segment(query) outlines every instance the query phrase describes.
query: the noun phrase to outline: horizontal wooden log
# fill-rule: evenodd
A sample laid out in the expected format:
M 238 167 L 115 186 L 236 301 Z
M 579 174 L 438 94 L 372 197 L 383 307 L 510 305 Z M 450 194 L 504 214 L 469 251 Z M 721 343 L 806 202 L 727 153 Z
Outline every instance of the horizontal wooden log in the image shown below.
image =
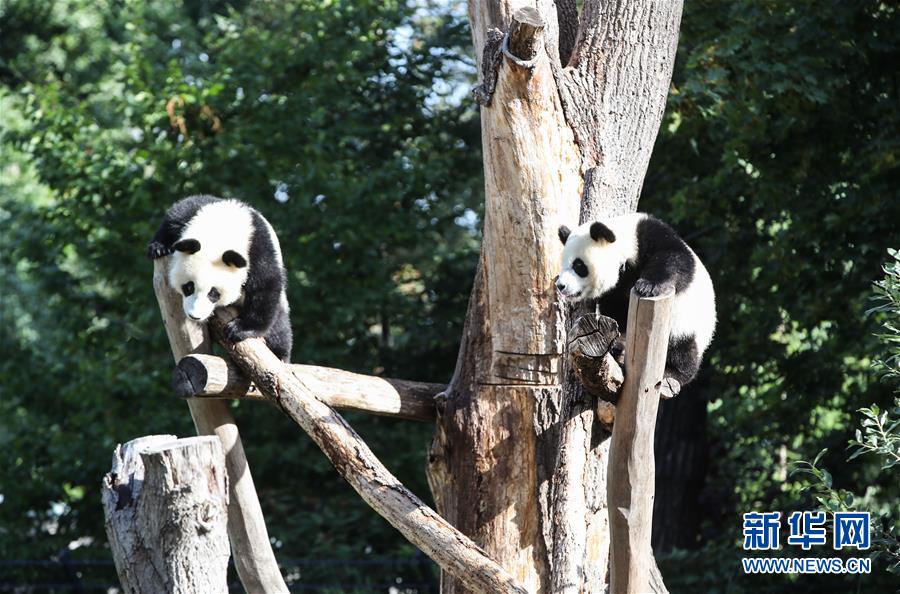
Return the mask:
M 520 586 L 512 575 L 489 557 L 487 553 L 418 498 L 388 471 L 363 440 L 335 410 L 318 398 L 305 381 L 296 375 L 268 349 L 263 340 L 252 338 L 233 344 L 222 338 L 222 329 L 234 316 L 233 312 L 220 308 L 208 325 L 236 364 L 256 385 L 265 397 L 273 402 L 305 431 L 328 457 L 338 472 L 371 507 L 444 570 L 458 579 L 469 589 L 475 592 L 506 594 L 525 594 L 525 589 Z
M 384 416 L 391 416 L 424 421 L 433 421 L 435 417 L 435 396 L 447 387 L 440 384 L 391 379 L 354 373 L 326 367 L 293 364 L 287 366 L 317 397 L 335 408 L 361 411 Z M 173 372 L 173 387 L 176 395 L 184 398 L 193 397 L 207 399 L 266 399 L 259 390 L 240 370 L 235 364 L 225 359 L 210 355 L 197 354 L 187 356 L 181 359 Z

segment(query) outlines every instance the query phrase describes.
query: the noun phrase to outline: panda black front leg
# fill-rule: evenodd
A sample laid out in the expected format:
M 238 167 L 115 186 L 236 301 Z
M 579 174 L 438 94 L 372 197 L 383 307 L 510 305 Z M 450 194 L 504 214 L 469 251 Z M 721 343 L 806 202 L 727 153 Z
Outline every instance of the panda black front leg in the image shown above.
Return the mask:
M 639 278 L 635 283 L 634 288 L 636 293 L 641 297 L 648 298 L 662 296 L 675 290 L 675 281 L 664 281 L 660 282 L 644 278 Z
M 272 326 L 278 312 L 283 290 L 283 281 L 279 275 L 270 276 L 263 274 L 265 271 L 251 269 L 244 290 L 244 301 L 241 307 L 241 314 L 226 325 L 224 331 L 226 339 L 234 343 L 253 337 L 264 337 Z

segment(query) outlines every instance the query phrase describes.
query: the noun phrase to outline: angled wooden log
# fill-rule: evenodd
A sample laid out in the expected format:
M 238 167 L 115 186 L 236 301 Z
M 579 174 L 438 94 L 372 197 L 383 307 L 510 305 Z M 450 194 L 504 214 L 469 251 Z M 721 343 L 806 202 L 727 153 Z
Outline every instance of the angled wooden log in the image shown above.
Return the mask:
M 337 369 L 308 365 L 291 364 L 287 367 L 316 394 L 319 399 L 336 408 L 423 421 L 433 421 L 435 417 L 435 396 L 446 387 L 440 384 L 391 379 L 353 373 Z M 231 361 L 211 355 L 193 354 L 181 359 L 173 372 L 173 388 L 177 396 L 185 398 L 214 399 L 239 399 L 266 400 L 258 389 Z
M 262 512 L 238 429 L 225 401 L 188 400 L 188 404 L 198 435 L 217 435 L 225 453 L 229 485 L 228 532 L 238 576 L 247 592 L 284 593 L 288 590 L 277 564 L 269 539 Z M 212 352 L 206 327 L 190 322 L 184 315 L 181 296 L 169 286 L 167 275 L 168 257 L 154 260 L 153 284 L 174 358 L 176 362 L 188 354 Z
M 607 488 L 611 535 L 610 576 L 610 591 L 619 594 L 634 594 L 665 589 L 656 567 L 651 547 L 652 516 L 655 487 L 654 436 L 670 331 L 670 321 L 674 294 L 650 298 L 640 298 L 632 291 L 629 307 L 625 355 L 625 381 L 617 404 L 610 449 Z
M 137 439 L 116 447 L 111 470 L 103 479 L 102 494 L 106 529 L 120 581 L 126 592 L 189 594 L 200 592 L 212 594 L 228 594 L 227 574 L 229 547 L 226 527 L 228 495 L 224 455 L 219 440 L 212 435 L 177 440 L 173 435 L 156 435 Z
M 332 407 L 321 401 L 313 391 L 267 348 L 263 340 L 252 338 L 233 344 L 221 338 L 222 327 L 235 316 L 233 312 L 219 308 L 209 324 L 214 333 L 237 365 L 255 384 L 266 398 L 272 401 L 307 433 L 326 455 L 339 473 L 371 507 L 447 572 L 476 592 L 522 594 L 526 592 L 508 572 L 487 556 L 484 551 L 413 494 L 389 472 L 361 438 Z

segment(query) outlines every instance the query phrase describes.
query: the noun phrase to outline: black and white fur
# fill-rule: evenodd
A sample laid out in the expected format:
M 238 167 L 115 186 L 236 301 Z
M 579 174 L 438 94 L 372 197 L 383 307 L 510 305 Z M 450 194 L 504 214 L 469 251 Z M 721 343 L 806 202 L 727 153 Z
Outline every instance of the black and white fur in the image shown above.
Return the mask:
M 669 225 L 647 214 L 635 213 L 585 224 L 571 231 L 565 225 L 559 228 L 559 237 L 563 243 L 562 270 L 557 281 L 557 289 L 568 300 L 598 299 L 600 312 L 615 319 L 624 334 L 631 288 L 644 297 L 659 296 L 674 288 L 675 294 L 665 376 L 685 385 L 695 378 L 703 355 L 712 340 L 716 322 L 714 289 L 709 274 L 698 257 Z
M 234 305 L 239 306 L 240 314 L 225 327 L 226 337 L 234 343 L 252 337 L 263 337 L 274 354 L 284 361 L 289 362 L 292 342 L 286 287 L 286 273 L 277 236 L 268 221 L 257 211 L 243 202 L 201 195 L 181 199 L 168 210 L 161 225 L 148 246 L 147 254 L 152 259 L 171 255 L 168 272 L 169 284 L 182 293 L 185 315 L 199 323 L 205 322 L 217 307 Z

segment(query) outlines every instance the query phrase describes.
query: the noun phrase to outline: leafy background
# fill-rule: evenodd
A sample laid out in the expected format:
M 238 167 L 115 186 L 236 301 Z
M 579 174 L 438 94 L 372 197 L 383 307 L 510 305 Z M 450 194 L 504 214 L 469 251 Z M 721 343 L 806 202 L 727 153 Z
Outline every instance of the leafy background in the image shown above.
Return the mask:
M 452 370 L 479 245 L 483 189 L 478 112 L 467 94 L 475 78 L 464 4 L 447 1 L 253 1 L 3 0 L 0 4 L 0 323 L 0 448 L 8 454 L 0 476 L 0 590 L 36 583 L 32 591 L 71 591 L 60 561 L 105 561 L 76 568 L 86 589 L 114 583 L 99 503 L 99 484 L 116 443 L 149 433 L 193 433 L 187 411 L 167 391 L 171 364 L 142 249 L 170 202 L 198 191 L 243 198 L 264 212 L 279 233 L 288 265 L 296 360 L 409 379 L 444 381 Z M 679 537 L 657 545 L 671 591 L 874 591 L 893 583 L 878 559 L 872 577 L 749 578 L 740 572 L 741 512 L 809 509 L 817 504 L 807 476 L 791 473 L 794 463 L 818 455 L 835 487 L 857 492 L 857 500 L 895 526 L 900 513 L 900 480 L 873 455 L 846 460 L 862 406 L 891 407 L 892 380 L 880 381 L 871 361 L 890 357 L 890 342 L 875 335 L 887 312 L 865 315 L 888 248 L 900 247 L 898 13 L 889 2 L 692 1 L 686 5 L 672 90 L 640 206 L 672 222 L 704 258 L 718 288 L 720 323 L 702 378 L 691 395 L 667 405 L 691 451 L 690 480 L 682 484 L 660 451 L 680 494 L 679 513 L 661 511 L 658 529 Z M 429 564 L 345 486 L 311 442 L 269 407 L 234 404 L 276 551 L 298 588 L 316 591 L 425 591 L 435 576 Z M 375 451 L 417 494 L 428 497 L 423 471 L 431 427 L 381 418 L 347 415 Z

